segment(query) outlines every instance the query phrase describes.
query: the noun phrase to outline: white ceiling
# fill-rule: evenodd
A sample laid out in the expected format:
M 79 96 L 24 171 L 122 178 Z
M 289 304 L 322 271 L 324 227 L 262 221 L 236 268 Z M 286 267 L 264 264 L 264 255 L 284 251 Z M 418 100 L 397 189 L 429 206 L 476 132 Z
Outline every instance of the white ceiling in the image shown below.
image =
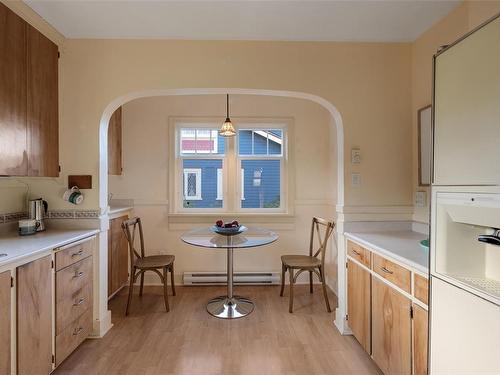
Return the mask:
M 158 0 L 154 1 L 136 0 L 131 1 L 111 0 L 106 1 L 86 0 L 24 0 L 27 4 L 64 35 L 69 38 L 157 38 L 180 39 L 231 40 L 333 41 L 377 41 L 392 42 L 413 41 L 427 29 L 450 12 L 461 1 L 443 0 L 410 0 L 388 1 L 377 0 L 317 1 L 312 0 L 292 1 L 248 1 L 176 1 Z

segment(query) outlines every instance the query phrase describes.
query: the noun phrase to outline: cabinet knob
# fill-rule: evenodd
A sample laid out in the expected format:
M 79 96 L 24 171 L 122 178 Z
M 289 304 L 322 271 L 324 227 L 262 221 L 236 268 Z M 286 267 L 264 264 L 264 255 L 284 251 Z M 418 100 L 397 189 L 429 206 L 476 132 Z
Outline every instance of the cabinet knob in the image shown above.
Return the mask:
M 393 274 L 393 271 L 391 271 L 384 267 L 381 267 L 381 270 L 386 273 L 391 274 Z
M 72 254 L 71 257 L 75 257 L 80 256 L 83 254 L 83 250 L 81 249 L 76 253 Z
M 81 271 L 77 273 L 72 277 L 75 278 L 79 278 L 83 276 L 85 274 Z
M 74 330 L 76 331 L 73 332 L 73 336 L 74 334 L 75 336 L 79 334 L 83 331 L 83 327 L 78 327 L 80 328 Z
M 78 301 L 73 304 L 73 306 L 78 306 L 82 304 L 85 300 L 84 298 L 80 298 Z

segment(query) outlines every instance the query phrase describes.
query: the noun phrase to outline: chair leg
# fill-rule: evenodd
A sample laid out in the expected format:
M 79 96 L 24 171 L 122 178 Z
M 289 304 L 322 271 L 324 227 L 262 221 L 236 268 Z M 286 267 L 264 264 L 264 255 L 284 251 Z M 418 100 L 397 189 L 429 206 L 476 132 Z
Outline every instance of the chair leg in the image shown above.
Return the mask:
M 134 268 L 130 276 L 129 290 L 127 303 L 125 315 L 127 316 L 129 312 L 129 306 L 130 308 L 133 292 L 134 282 L 135 276 L 135 272 L 136 272 L 135 268 Z
M 311 271 L 309 271 L 309 277 L 310 291 L 311 295 L 313 292 L 313 272 Z
M 323 267 L 319 267 L 319 272 L 321 276 L 322 287 L 326 305 L 327 309 L 327 310 L 330 314 L 331 310 L 327 293 L 325 278 L 322 268 Z
M 289 313 L 292 313 L 293 311 L 293 289 L 294 279 L 293 281 L 294 276 L 294 272 L 293 268 L 290 268 L 289 271 L 290 287 L 289 306 Z
M 281 283 L 281 285 L 280 296 L 282 297 L 284 293 L 285 281 L 286 267 L 283 263 L 282 265 Z
M 144 272 L 142 272 L 140 278 L 140 287 L 139 296 L 142 296 L 143 295 L 144 279 Z
M 166 311 L 169 312 L 168 294 L 167 283 L 168 278 L 167 276 L 168 268 L 166 267 L 163 268 L 163 273 L 164 299 Z
M 170 268 L 171 278 L 171 285 L 173 296 L 176 296 L 175 286 L 174 279 L 174 264 L 172 263 Z

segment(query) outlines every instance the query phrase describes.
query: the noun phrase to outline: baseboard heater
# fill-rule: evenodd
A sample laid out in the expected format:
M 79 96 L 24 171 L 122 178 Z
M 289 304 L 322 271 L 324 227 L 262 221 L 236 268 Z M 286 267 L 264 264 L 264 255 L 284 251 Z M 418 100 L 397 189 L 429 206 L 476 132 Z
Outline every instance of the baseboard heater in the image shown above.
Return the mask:
M 280 283 L 280 276 L 279 272 L 235 272 L 234 275 L 233 281 L 235 285 L 271 285 Z M 225 285 L 227 282 L 227 274 L 224 272 L 184 272 L 183 277 L 183 285 Z

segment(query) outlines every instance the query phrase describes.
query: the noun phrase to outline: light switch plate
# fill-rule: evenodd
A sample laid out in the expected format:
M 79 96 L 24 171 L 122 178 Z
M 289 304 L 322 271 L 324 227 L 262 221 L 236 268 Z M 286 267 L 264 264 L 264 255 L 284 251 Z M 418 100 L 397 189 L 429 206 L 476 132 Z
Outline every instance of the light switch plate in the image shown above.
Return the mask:
M 360 164 L 361 162 L 361 153 L 360 149 L 354 148 L 352 149 L 351 150 L 351 163 L 354 164 Z
M 427 195 L 425 191 L 417 191 L 415 194 L 415 205 L 418 207 L 425 207 L 427 203 Z
M 356 187 L 361 186 L 361 174 L 356 172 L 355 172 L 351 174 L 351 185 Z

